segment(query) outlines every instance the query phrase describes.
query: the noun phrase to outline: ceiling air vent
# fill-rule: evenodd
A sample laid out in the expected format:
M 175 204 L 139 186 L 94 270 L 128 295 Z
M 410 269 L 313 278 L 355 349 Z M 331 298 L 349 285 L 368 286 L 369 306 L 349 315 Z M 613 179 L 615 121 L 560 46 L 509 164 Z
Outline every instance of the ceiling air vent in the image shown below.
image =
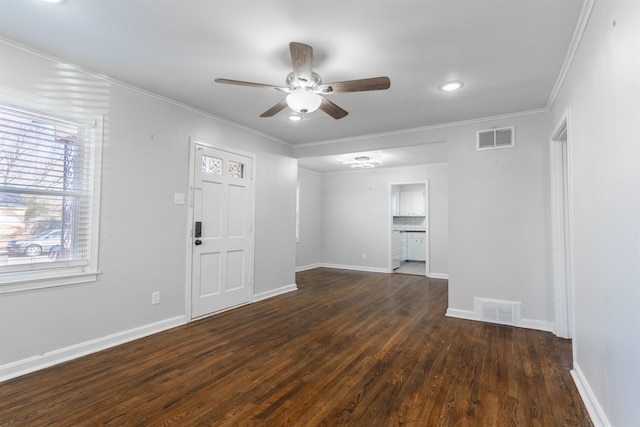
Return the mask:
M 477 133 L 477 150 L 482 150 L 515 147 L 514 127 L 509 127 L 505 128 L 501 128 L 479 131 Z

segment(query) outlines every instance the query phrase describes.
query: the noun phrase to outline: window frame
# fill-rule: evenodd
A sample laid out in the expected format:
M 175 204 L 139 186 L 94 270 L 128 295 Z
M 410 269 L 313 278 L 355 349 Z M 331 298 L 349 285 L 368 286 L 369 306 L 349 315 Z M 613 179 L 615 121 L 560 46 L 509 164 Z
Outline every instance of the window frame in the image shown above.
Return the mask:
M 27 269 L 13 268 L 8 268 L 0 263 L 0 294 L 12 293 L 40 289 L 95 282 L 99 274 L 98 261 L 101 188 L 104 120 L 103 115 L 57 102 L 48 98 L 38 98 L 34 96 L 8 94 L 6 88 L 0 88 L 0 105 L 9 108 L 23 111 L 29 114 L 40 115 L 46 118 L 84 125 L 90 125 L 93 129 L 93 138 L 92 185 L 89 204 L 91 209 L 88 244 L 89 256 L 86 260 L 74 260 L 66 262 L 43 263 Z

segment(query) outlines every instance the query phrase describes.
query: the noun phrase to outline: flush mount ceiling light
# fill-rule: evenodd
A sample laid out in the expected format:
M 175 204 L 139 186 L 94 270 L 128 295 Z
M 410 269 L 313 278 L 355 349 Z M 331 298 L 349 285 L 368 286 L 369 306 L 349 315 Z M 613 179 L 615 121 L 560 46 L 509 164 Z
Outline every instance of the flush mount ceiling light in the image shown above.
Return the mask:
M 442 83 L 439 87 L 439 89 L 446 92 L 450 92 L 459 90 L 464 84 L 462 81 L 455 80 L 453 81 L 449 81 Z
M 360 156 L 352 160 L 348 161 L 344 161 L 343 164 L 348 165 L 353 168 L 362 168 L 364 169 L 369 168 L 373 168 L 377 165 L 381 165 L 383 161 L 372 159 L 366 156 Z

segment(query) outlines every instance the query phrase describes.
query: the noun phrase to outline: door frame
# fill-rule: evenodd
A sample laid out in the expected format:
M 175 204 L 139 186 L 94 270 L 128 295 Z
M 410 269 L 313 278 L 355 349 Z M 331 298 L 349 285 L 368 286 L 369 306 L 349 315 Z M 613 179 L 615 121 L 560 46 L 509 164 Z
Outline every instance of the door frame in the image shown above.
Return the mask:
M 393 214 L 391 210 L 393 186 L 424 184 L 425 192 L 425 215 L 426 219 L 425 224 L 426 230 L 425 255 L 425 277 L 429 278 L 430 270 L 430 257 L 431 253 L 430 246 L 431 236 L 430 219 L 430 205 L 429 180 L 421 181 L 415 180 L 417 181 L 395 182 L 389 183 L 388 197 L 387 206 L 389 207 L 388 236 L 388 250 L 387 252 L 388 266 L 387 270 L 390 274 L 394 272 L 392 262 L 393 240 Z
M 221 144 L 213 143 L 200 139 L 191 137 L 189 145 L 189 155 L 187 208 L 186 241 L 186 261 L 185 298 L 185 306 L 187 323 L 193 321 L 192 310 L 193 250 L 194 219 L 195 167 L 194 163 L 197 146 L 200 146 L 234 153 L 251 158 L 253 164 L 251 173 L 250 218 L 249 231 L 251 235 L 250 239 L 249 256 L 250 267 L 249 284 L 251 290 L 248 305 L 254 301 L 254 270 L 255 264 L 254 260 L 255 246 L 255 180 L 254 182 L 256 163 L 256 158 L 255 154 L 240 150 L 227 146 Z M 198 320 L 221 312 L 226 310 L 224 310 L 197 317 Z
M 553 130 L 549 143 L 550 151 L 551 218 L 551 233 L 552 273 L 554 296 L 554 309 L 555 315 L 554 330 L 555 336 L 572 339 L 575 335 L 574 326 L 574 312 L 573 225 L 572 192 L 572 144 L 570 140 L 570 111 L 566 110 Z

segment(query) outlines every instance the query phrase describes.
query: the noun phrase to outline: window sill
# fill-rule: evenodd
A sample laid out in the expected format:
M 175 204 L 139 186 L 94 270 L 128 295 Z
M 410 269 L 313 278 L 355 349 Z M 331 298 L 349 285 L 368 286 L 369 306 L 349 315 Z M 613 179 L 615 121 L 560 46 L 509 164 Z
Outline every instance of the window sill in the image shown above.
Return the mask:
M 95 282 L 100 272 L 96 271 L 94 272 L 62 272 L 58 275 L 45 277 L 34 277 L 14 278 L 9 281 L 4 281 L 0 286 L 0 294 L 7 294 L 49 288 L 86 283 Z

